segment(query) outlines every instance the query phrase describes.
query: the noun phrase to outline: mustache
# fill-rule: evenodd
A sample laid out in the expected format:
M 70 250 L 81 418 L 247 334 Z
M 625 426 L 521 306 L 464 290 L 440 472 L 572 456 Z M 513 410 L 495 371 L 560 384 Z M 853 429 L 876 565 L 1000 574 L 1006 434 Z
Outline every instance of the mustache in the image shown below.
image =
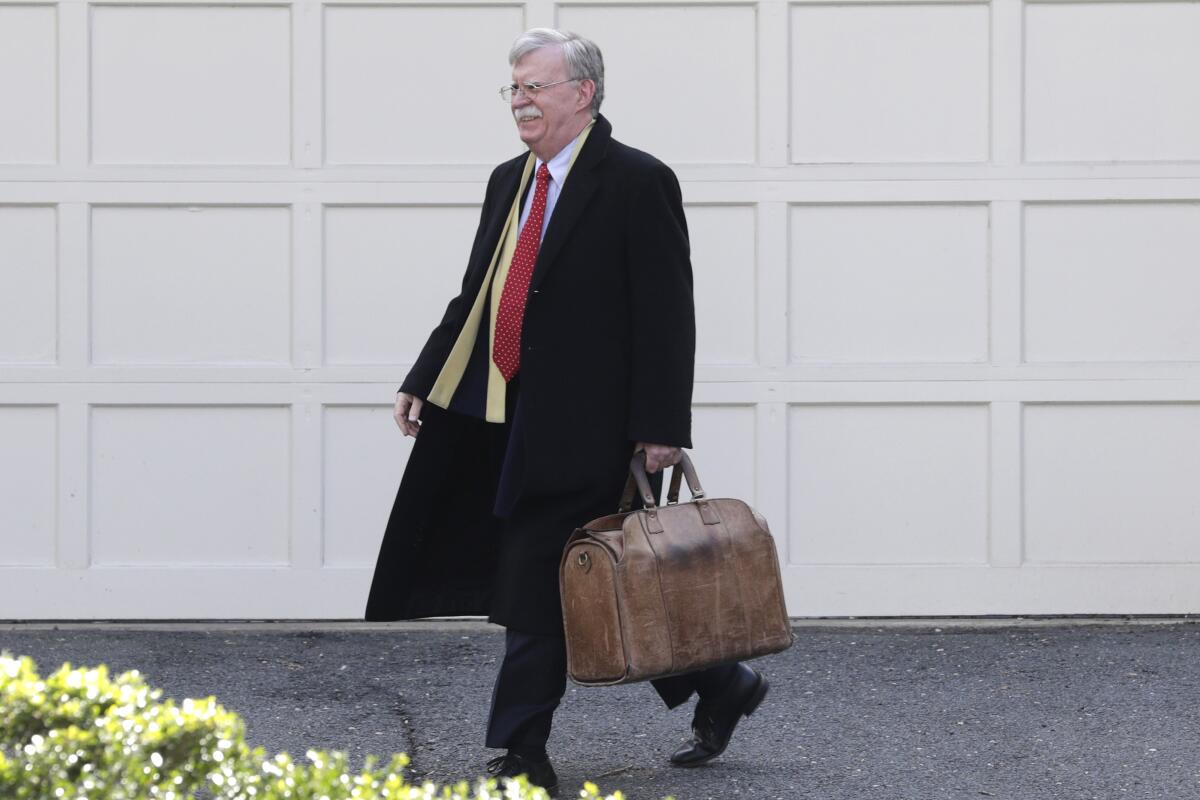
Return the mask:
M 542 111 L 534 106 L 527 106 L 513 110 L 513 114 L 516 121 L 522 121 L 528 119 L 534 119 L 543 117 Z

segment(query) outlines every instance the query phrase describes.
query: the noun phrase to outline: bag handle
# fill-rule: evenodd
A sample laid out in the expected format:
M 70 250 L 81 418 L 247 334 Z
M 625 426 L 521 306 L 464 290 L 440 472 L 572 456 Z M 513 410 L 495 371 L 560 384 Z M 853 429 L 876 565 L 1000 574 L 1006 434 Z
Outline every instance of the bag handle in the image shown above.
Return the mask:
M 631 458 L 630 469 L 617 513 L 628 512 L 632 507 L 635 485 L 640 492 L 645 508 L 652 510 L 657 508 L 657 503 L 645 471 L 646 455 L 645 450 L 638 450 Z M 667 505 L 678 503 L 681 479 L 686 477 L 692 500 L 704 499 L 705 494 L 701 487 L 697 473 L 686 451 L 681 450 L 681 461 L 673 469 L 667 497 Z

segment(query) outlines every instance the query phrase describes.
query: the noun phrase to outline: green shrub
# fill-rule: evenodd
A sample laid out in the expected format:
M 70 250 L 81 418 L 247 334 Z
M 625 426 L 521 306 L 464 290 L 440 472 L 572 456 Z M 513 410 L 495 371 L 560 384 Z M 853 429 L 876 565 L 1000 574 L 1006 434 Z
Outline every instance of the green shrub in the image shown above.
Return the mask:
M 360 772 L 349 769 L 345 752 L 307 750 L 308 763 L 295 763 L 286 752 L 268 757 L 262 747 L 249 748 L 244 740 L 245 725 L 237 714 L 223 708 L 214 698 L 159 701 L 163 690 L 148 687 L 136 669 L 110 679 L 106 666 L 72 669 L 69 661 L 43 680 L 30 657 L 13 658 L 7 651 L 0 653 L 0 798 L 7 800 L 343 800 L 545 800 L 547 793 L 522 778 L 498 780 L 490 778 L 444 786 L 406 782 L 403 772 L 410 759 L 404 754 L 394 754 L 387 765 L 376 769 L 377 758 L 368 755 Z M 624 800 L 619 791 L 602 799 L 597 786 L 588 782 L 578 796 L 587 800 Z

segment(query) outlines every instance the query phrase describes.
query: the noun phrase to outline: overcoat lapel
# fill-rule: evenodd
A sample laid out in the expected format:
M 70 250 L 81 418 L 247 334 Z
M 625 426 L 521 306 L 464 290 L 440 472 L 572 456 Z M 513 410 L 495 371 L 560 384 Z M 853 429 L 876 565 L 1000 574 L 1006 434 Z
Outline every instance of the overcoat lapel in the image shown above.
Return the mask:
M 598 115 L 593 129 L 584 142 L 580 152 L 571 168 L 555 206 L 537 257 L 530 285 L 531 290 L 537 288 L 552 265 L 558 252 L 599 186 L 599 179 L 594 169 L 606 153 L 611 134 L 611 125 L 602 115 Z

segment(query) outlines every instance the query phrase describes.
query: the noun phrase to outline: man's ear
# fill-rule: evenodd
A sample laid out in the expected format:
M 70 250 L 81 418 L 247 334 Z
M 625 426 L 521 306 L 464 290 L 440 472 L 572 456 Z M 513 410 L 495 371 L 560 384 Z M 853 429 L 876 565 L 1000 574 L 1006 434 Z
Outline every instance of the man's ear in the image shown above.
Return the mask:
M 590 106 L 595 93 L 595 82 L 590 79 L 584 79 L 579 82 L 579 94 L 577 102 L 577 110 L 581 110 Z

